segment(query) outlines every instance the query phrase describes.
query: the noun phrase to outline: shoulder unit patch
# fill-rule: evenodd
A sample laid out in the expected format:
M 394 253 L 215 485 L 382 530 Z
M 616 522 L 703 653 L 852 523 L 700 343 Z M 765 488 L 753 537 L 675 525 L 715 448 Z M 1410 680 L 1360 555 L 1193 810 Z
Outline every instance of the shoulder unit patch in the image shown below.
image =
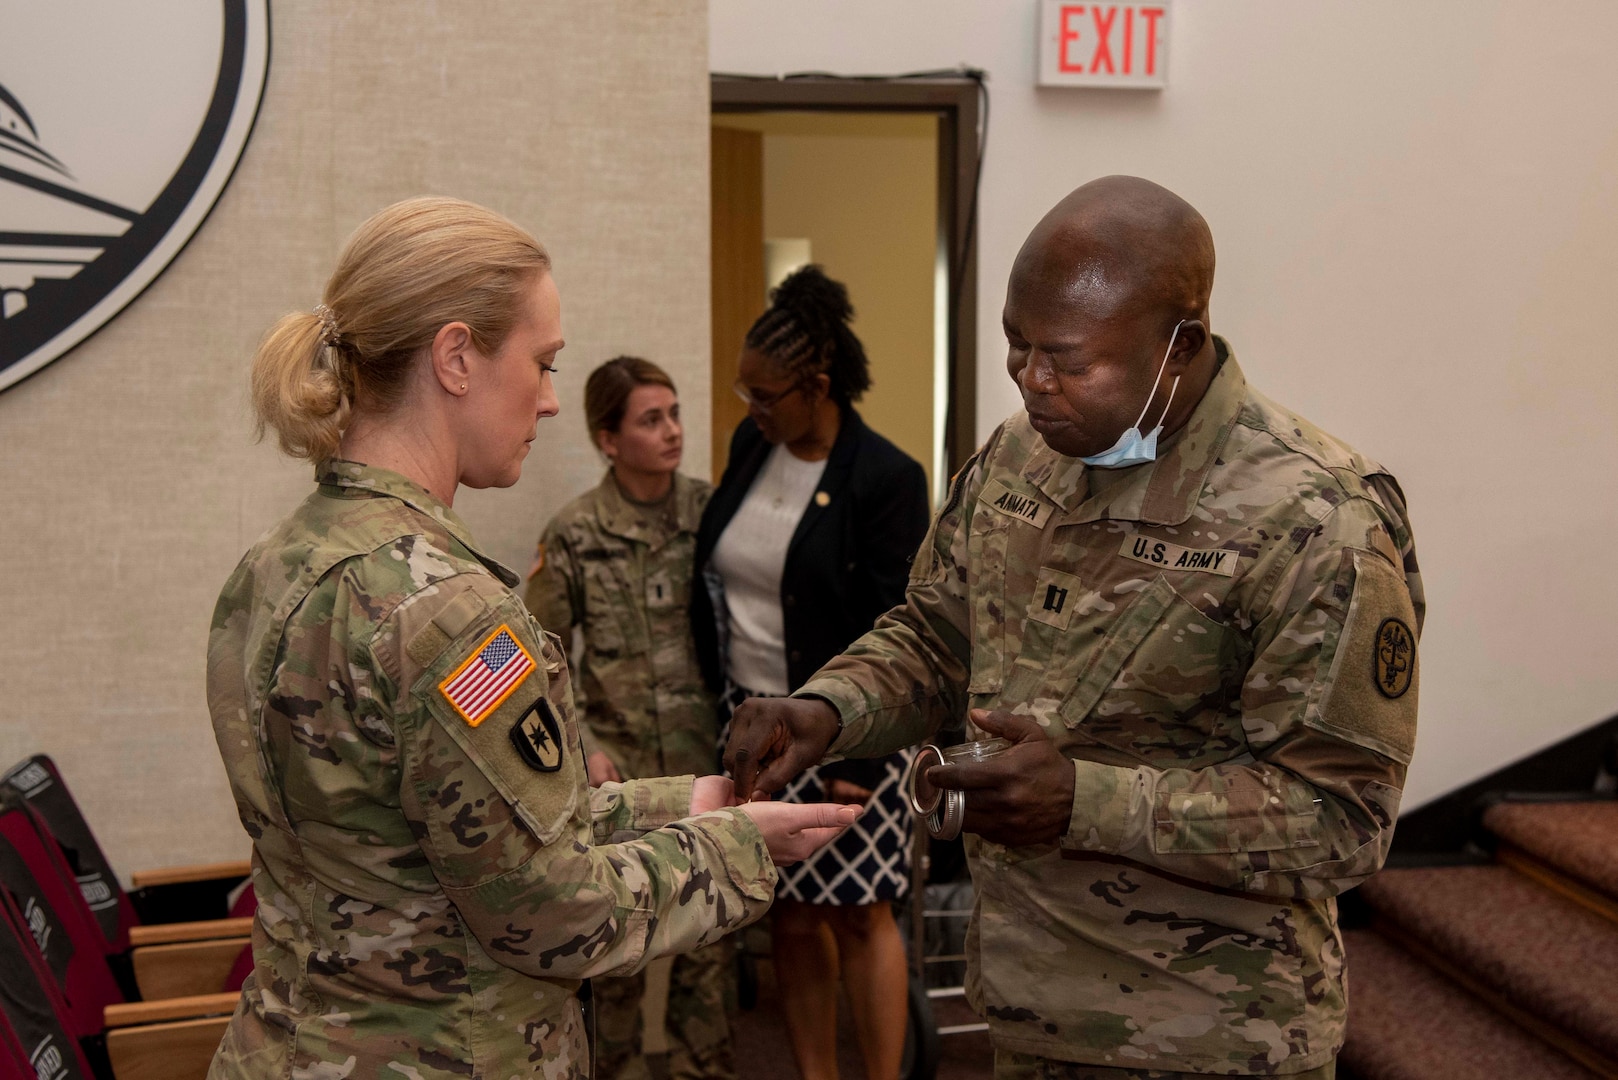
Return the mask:
M 560 723 L 548 698 L 541 696 L 515 723 L 510 732 L 510 738 L 525 764 L 539 772 L 554 772 L 560 768 L 563 758 L 563 740 Z
M 1373 645 L 1374 680 L 1379 692 L 1388 699 L 1398 699 L 1409 689 L 1412 679 L 1415 647 L 1414 638 L 1408 626 L 1400 618 L 1388 617 L 1380 623 Z

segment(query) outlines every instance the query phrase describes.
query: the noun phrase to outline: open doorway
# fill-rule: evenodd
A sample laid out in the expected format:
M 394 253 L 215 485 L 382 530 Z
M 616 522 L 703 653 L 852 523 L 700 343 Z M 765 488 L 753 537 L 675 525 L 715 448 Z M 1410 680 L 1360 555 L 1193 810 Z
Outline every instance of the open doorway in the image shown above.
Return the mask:
M 969 240 L 978 161 L 978 83 L 968 78 L 885 80 L 810 78 L 780 80 L 714 76 L 712 121 L 713 467 L 716 480 L 725 466 L 731 434 L 747 411 L 732 390 L 743 335 L 767 303 L 767 290 L 798 265 L 813 261 L 848 286 L 856 312 L 855 327 L 871 359 L 873 386 L 858 407 L 868 423 L 924 465 L 936 501 L 947 478 L 974 448 L 975 256 Z

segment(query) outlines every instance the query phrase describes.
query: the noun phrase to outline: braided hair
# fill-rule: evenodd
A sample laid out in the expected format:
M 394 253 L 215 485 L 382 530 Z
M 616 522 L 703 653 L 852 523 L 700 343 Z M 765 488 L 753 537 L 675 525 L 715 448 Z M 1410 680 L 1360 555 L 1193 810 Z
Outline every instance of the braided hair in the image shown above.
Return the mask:
M 744 342 L 799 379 L 823 373 L 829 376 L 831 398 L 841 406 L 857 401 L 871 385 L 869 363 L 862 344 L 849 325 L 854 315 L 845 285 L 828 278 L 818 265 L 810 264 L 795 271 L 769 292 L 770 306 L 750 328 Z

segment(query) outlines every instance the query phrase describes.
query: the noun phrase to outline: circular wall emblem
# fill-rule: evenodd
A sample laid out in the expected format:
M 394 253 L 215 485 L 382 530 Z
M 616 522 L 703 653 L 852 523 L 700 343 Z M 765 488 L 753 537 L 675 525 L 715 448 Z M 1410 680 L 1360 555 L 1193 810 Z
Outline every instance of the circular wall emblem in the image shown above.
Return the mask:
M 1374 670 L 1373 677 L 1379 692 L 1391 699 L 1399 698 L 1408 690 L 1412 680 L 1415 660 L 1415 639 L 1407 625 L 1401 619 L 1389 617 L 1383 620 L 1379 626 L 1375 639 L 1373 661 Z
M 8 5 L 0 38 L 0 391 L 69 351 L 111 319 L 155 280 L 195 233 L 226 185 L 245 146 L 264 90 L 269 54 L 268 0 L 82 0 L 76 4 L 20 3 Z

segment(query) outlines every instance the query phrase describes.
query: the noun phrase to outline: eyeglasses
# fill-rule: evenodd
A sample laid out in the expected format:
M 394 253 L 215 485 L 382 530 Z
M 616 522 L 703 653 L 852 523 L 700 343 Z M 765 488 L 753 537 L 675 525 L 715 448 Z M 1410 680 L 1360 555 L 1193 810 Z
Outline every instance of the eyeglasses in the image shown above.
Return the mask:
M 800 380 L 789 387 L 776 393 L 757 393 L 746 386 L 738 379 L 732 387 L 737 397 L 749 406 L 768 413 L 781 401 L 803 387 L 807 380 Z

